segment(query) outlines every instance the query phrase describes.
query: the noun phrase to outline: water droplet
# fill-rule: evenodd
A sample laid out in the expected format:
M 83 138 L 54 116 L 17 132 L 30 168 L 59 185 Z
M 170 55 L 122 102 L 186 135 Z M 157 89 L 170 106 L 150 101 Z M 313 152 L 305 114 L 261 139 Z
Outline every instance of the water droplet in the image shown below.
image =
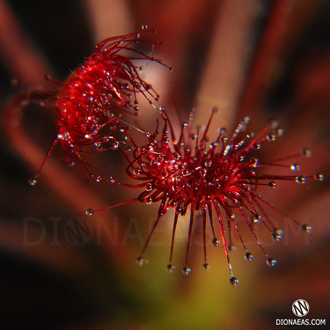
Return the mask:
M 94 211 L 94 210 L 90 208 L 85 211 L 86 215 L 91 216 L 93 215 Z
M 325 176 L 323 174 L 317 173 L 314 175 L 314 179 L 317 181 L 325 181 Z
M 253 157 L 253 158 L 250 159 L 251 166 L 253 167 L 257 167 L 259 160 L 258 159 Z
M 309 149 L 305 148 L 301 150 L 302 155 L 305 157 L 310 158 L 312 155 L 311 151 Z
M 218 112 L 218 108 L 217 107 L 213 107 L 212 109 L 212 113 L 216 114 Z
M 207 160 L 206 160 L 204 164 L 205 164 L 205 167 L 211 167 L 212 165 L 212 161 L 213 160 L 209 159 Z
M 222 135 L 226 134 L 227 130 L 225 127 L 223 127 L 219 129 L 219 134 Z
M 220 245 L 220 241 L 216 238 L 213 238 L 212 240 L 212 244 L 214 247 L 218 247 Z
M 258 223 L 261 218 L 262 217 L 258 214 L 255 214 L 253 217 L 253 221 L 254 223 Z
M 113 142 L 113 143 L 111 147 L 111 150 L 117 150 L 119 146 L 119 143 L 120 142 L 117 141 Z
M 160 206 L 159 210 L 159 214 L 160 216 L 164 216 L 167 212 L 169 209 L 168 207 L 163 207 L 161 208 Z
M 96 182 L 101 182 L 102 181 L 102 177 L 100 176 L 98 176 L 96 180 Z
M 210 267 L 208 263 L 204 263 L 203 265 L 203 269 L 208 271 L 209 269 L 210 271 Z
M 145 186 L 145 190 L 147 191 L 151 191 L 153 188 L 153 187 L 152 183 L 147 183 Z
M 279 126 L 279 121 L 277 120 L 271 120 L 270 123 L 270 127 L 273 129 L 277 129 Z
M 228 245 L 228 250 L 231 251 L 235 252 L 237 249 L 238 248 L 234 245 Z
M 73 161 L 68 161 L 67 164 L 68 167 L 71 168 L 75 166 L 75 162 Z
M 274 241 L 278 241 L 282 238 L 283 234 L 283 231 L 279 229 L 275 228 L 273 232 L 272 233 L 272 238 Z
M 248 116 L 247 116 L 243 118 L 243 122 L 244 124 L 248 124 L 249 123 L 251 118 Z
M 109 183 L 113 183 L 111 184 L 115 183 L 115 181 L 112 177 L 108 177 L 110 178 L 106 181 Z
M 273 189 L 277 188 L 276 187 L 276 182 L 274 181 L 269 181 L 268 184 L 269 187 Z
M 144 202 L 149 205 L 150 204 L 152 203 L 152 198 L 150 196 L 146 196 L 144 199 Z
M 136 264 L 141 267 L 144 265 L 144 261 L 143 257 L 138 257 L 136 261 Z
M 267 258 L 266 262 L 268 266 L 272 267 L 276 265 L 277 261 L 275 259 L 268 257 Z
M 29 184 L 32 186 L 34 186 L 37 182 L 38 181 L 34 178 L 32 178 L 29 180 Z
M 227 138 L 229 137 L 222 137 L 221 140 L 222 143 L 225 144 L 227 143 L 229 139 Z
M 191 270 L 189 267 L 185 267 L 182 269 L 182 273 L 187 276 L 188 275 L 190 274 Z
M 223 153 L 224 156 L 227 156 L 231 148 L 231 145 L 227 145 Z
M 168 264 L 170 265 L 167 265 L 167 268 L 168 272 L 172 274 L 174 272 L 175 268 L 172 264 Z
M 283 136 L 285 131 L 283 130 L 285 129 L 277 129 L 275 132 L 277 136 L 281 137 L 282 136 Z
M 291 165 L 290 168 L 292 171 L 300 171 L 300 165 L 296 163 L 295 163 Z
M 246 252 L 244 258 L 248 261 L 252 261 L 254 257 L 253 254 L 247 251 Z
M 311 233 L 312 229 L 312 227 L 306 224 L 303 224 L 302 226 L 302 230 L 307 233 Z
M 231 276 L 229 280 L 230 284 L 234 286 L 236 286 L 240 283 L 239 282 L 236 277 L 232 276 Z
M 306 179 L 301 175 L 299 177 L 298 175 L 295 179 L 296 182 L 300 184 L 305 184 L 306 183 Z
M 266 141 L 271 141 L 272 142 L 276 141 L 276 135 L 272 133 L 268 134 L 266 138 L 268 140 Z

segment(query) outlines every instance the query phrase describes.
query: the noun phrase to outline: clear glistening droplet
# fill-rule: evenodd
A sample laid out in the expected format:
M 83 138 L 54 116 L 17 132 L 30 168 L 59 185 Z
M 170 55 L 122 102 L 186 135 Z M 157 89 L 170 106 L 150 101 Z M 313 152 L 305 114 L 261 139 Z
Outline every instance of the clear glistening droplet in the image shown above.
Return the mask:
M 252 261 L 254 257 L 253 254 L 247 251 L 246 252 L 244 258 L 248 261 Z
M 175 269 L 175 268 L 172 264 L 168 264 L 170 265 L 167 265 L 167 269 L 169 273 L 173 273 Z
M 300 167 L 299 164 L 295 163 L 293 163 L 292 165 L 291 163 L 290 169 L 293 171 L 300 171 Z
M 278 241 L 282 238 L 283 234 L 283 231 L 279 229 L 274 229 L 274 231 L 272 233 L 272 238 L 274 241 Z
M 276 187 L 276 182 L 274 181 L 269 181 L 268 184 L 269 187 L 273 189 L 277 188 Z
M 185 275 L 189 275 L 191 271 L 192 270 L 188 267 L 184 267 L 182 270 L 182 273 Z
M 301 152 L 304 157 L 310 158 L 312 155 L 311 151 L 309 149 L 305 148 L 301 150 Z
M 240 283 L 239 282 L 236 277 L 232 276 L 231 276 L 229 280 L 231 285 L 236 286 Z
M 306 182 L 305 176 L 304 178 L 301 174 L 299 177 L 298 175 L 295 179 L 296 182 L 300 184 L 305 184 Z
M 34 178 L 32 178 L 29 180 L 29 184 L 32 186 L 34 186 L 37 182 L 38 181 Z
M 268 266 L 272 267 L 276 265 L 277 261 L 275 259 L 268 257 L 267 258 L 266 262 Z
M 86 215 L 91 216 L 92 216 L 94 212 L 93 209 L 90 208 L 85 211 Z
M 312 229 L 312 227 L 306 224 L 303 224 L 302 226 L 302 230 L 307 233 L 311 233 Z
M 208 263 L 204 263 L 203 266 L 204 271 L 205 270 L 209 270 L 210 268 L 209 264 Z
M 136 261 L 136 264 L 141 267 L 142 265 L 143 267 L 144 261 L 143 257 L 138 257 Z
M 218 247 L 220 245 L 220 241 L 216 238 L 212 239 L 212 244 L 214 247 Z
M 325 176 L 324 175 L 320 173 L 316 173 L 314 176 L 314 179 L 317 181 L 324 181 L 325 180 Z

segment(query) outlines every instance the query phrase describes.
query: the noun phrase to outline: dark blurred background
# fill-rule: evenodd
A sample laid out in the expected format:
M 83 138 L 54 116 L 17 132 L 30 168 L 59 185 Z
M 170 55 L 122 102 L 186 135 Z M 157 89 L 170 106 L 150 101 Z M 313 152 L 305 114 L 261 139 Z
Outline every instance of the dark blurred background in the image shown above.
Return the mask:
M 18 93 L 55 88 L 43 76 L 47 74 L 62 82 L 93 50 L 97 42 L 106 37 L 138 31 L 143 23 L 159 31 L 151 37 L 155 42 L 154 56 L 175 68 L 172 73 L 152 62 L 143 73 L 161 95 L 161 102 L 177 122 L 186 119 L 192 107 L 196 107 L 195 123 L 205 125 L 212 106 L 218 106 L 220 110 L 213 124 L 214 128 L 225 126 L 231 131 L 242 116 L 250 115 L 253 129 L 260 130 L 270 118 L 278 118 L 286 133 L 278 142 L 262 151 L 261 157 L 274 159 L 299 152 L 304 146 L 314 151 L 311 159 L 297 159 L 306 174 L 321 172 L 328 178 L 330 174 L 329 138 L 330 128 L 330 2 L 317 0 L 285 1 L 232 0 L 162 1 L 141 0 L 137 1 L 93 0 L 85 1 L 6 1 L 0 2 L 0 102 L 2 117 L 0 174 L 1 190 L 0 236 L 1 288 L 0 325 L 1 329 L 168 329 L 275 329 L 275 319 L 295 318 L 290 308 L 295 299 L 304 298 L 310 304 L 310 313 L 304 318 L 330 319 L 329 213 L 330 207 L 329 181 L 318 183 L 311 180 L 304 186 L 286 182 L 273 191 L 265 190 L 264 194 L 276 207 L 302 223 L 307 222 L 313 226 L 313 233 L 307 237 L 280 213 L 270 211 L 272 219 L 286 232 L 283 240 L 275 245 L 266 229 L 260 226 L 259 235 L 269 254 L 279 261 L 275 269 L 267 267 L 261 254 L 247 232 L 242 231 L 256 258 L 251 264 L 244 261 L 241 247 L 230 257 L 240 284 L 235 289 L 229 285 L 227 265 L 221 246 L 217 249 L 209 246 L 210 272 L 203 272 L 201 238 L 196 234 L 191 255 L 192 274 L 185 278 L 180 271 L 185 252 L 187 219 L 181 221 L 175 248 L 176 272 L 170 276 L 166 271 L 173 214 L 166 216 L 148 249 L 149 264 L 140 268 L 135 266 L 135 259 L 139 255 L 156 215 L 157 206 L 134 205 L 88 218 L 83 214 L 87 207 L 97 208 L 116 204 L 134 197 L 136 193 L 117 187 L 89 182 L 80 167 L 67 168 L 62 151 L 57 147 L 44 168 L 37 185 L 31 188 L 28 183 L 56 135 L 55 127 L 56 115 L 52 106 L 29 105 L 18 115 L 20 126 L 10 123 L 9 105 Z M 121 180 L 122 159 L 114 152 L 97 158 L 101 168 L 104 164 Z M 154 126 L 153 108 L 142 107 L 139 121 Z M 85 236 L 76 239 L 69 234 L 77 225 L 84 229 Z

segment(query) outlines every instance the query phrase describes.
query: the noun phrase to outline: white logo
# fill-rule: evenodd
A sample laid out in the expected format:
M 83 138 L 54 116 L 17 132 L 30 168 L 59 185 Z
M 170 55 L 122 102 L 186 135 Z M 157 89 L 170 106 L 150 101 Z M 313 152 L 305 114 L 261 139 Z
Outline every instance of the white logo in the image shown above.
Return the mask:
M 292 311 L 296 316 L 301 317 L 306 316 L 308 313 L 310 308 L 308 302 L 302 299 L 297 299 L 292 305 Z

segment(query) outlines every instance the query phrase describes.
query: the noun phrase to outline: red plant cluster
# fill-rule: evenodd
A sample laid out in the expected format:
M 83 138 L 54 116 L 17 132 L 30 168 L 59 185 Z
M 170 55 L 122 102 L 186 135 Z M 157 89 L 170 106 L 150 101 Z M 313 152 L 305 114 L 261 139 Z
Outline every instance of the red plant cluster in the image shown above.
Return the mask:
M 138 109 L 138 103 L 137 95 L 142 94 L 153 106 L 159 97 L 150 84 L 146 83 L 140 76 L 140 72 L 144 67 L 135 65 L 133 61 L 154 61 L 166 66 L 160 61 L 133 48 L 139 41 L 141 35 L 149 33 L 156 33 L 156 30 L 148 30 L 144 26 L 140 32 L 108 38 L 98 43 L 94 51 L 88 58 L 85 63 L 79 66 L 68 78 L 64 84 L 48 79 L 61 87 L 56 97 L 55 107 L 58 114 L 57 127 L 57 137 L 46 156 L 36 176 L 30 180 L 30 184 L 34 185 L 43 165 L 57 143 L 60 142 L 62 148 L 68 157 L 68 162 L 78 161 L 88 173 L 87 166 L 92 166 L 84 161 L 80 154 L 117 149 L 120 142 L 127 137 L 127 126 L 121 120 L 122 114 L 126 112 L 135 114 Z M 123 139 L 113 136 L 118 132 L 124 133 Z
M 252 155 L 266 143 L 274 141 L 283 134 L 276 121 L 272 121 L 258 134 L 245 132 L 250 118 L 246 117 L 240 122 L 231 136 L 226 137 L 226 129 L 221 128 L 216 139 L 210 143 L 209 133 L 211 122 L 217 110 L 213 109 L 205 130 L 198 127 L 196 133 L 192 129 L 193 113 L 188 122 L 182 124 L 181 132 L 177 135 L 164 108 L 155 106 L 159 96 L 140 76 L 141 68 L 132 63 L 137 60 L 155 61 L 167 67 L 161 61 L 134 49 L 133 45 L 138 42 L 140 35 L 151 32 L 143 28 L 139 33 L 109 38 L 101 41 L 87 61 L 72 73 L 64 84 L 56 83 L 62 87 L 56 98 L 55 107 L 58 114 L 57 129 L 58 135 L 46 156 L 37 174 L 29 183 L 34 184 L 44 163 L 56 144 L 60 142 L 63 150 L 70 159 L 79 162 L 89 174 L 88 167 L 97 168 L 82 159 L 81 153 L 96 153 L 117 149 L 122 151 L 128 163 L 126 170 L 127 175 L 139 183 L 133 184 L 119 183 L 111 177 L 100 176 L 96 179 L 103 182 L 141 190 L 136 198 L 122 203 L 97 210 L 87 209 L 86 214 L 91 215 L 95 212 L 102 211 L 137 202 L 149 204 L 159 202 L 158 215 L 137 263 L 143 265 L 145 252 L 156 227 L 169 209 L 174 209 L 175 213 L 174 217 L 168 271 L 173 272 L 175 268 L 172 262 L 176 229 L 180 216 L 190 215 L 187 246 L 183 274 L 188 275 L 191 271 L 188 265 L 190 248 L 195 218 L 198 212 L 202 217 L 204 256 L 203 268 L 208 270 L 206 230 L 208 221 L 212 232 L 212 244 L 217 247 L 222 242 L 227 259 L 230 275 L 230 283 L 236 285 L 238 281 L 233 273 L 228 251 L 234 250 L 232 233 L 236 234 L 244 249 L 245 260 L 252 261 L 253 255 L 247 249 L 237 223 L 237 217 L 242 218 L 265 256 L 267 265 L 272 266 L 276 265 L 276 260 L 268 256 L 255 232 L 256 223 L 261 222 L 270 231 L 272 239 L 279 241 L 283 233 L 273 223 L 264 208 L 277 209 L 259 194 L 258 187 L 266 185 L 274 189 L 278 180 L 288 180 L 304 184 L 308 178 L 313 178 L 317 181 L 324 181 L 323 175 L 305 176 L 293 174 L 283 175 L 267 174 L 264 170 L 273 167 L 285 167 L 294 172 L 300 171 L 297 163 L 288 164 L 287 161 L 300 155 L 310 157 L 311 152 L 304 148 L 301 153 L 265 162 Z M 124 112 L 135 113 L 138 108 L 137 94 L 142 94 L 160 114 L 154 133 L 145 133 L 145 143 L 142 145 L 135 142 L 128 132 L 128 125 L 120 119 Z M 312 230 L 307 224 L 302 224 L 282 213 L 308 233 Z M 124 134 L 123 141 L 117 138 L 118 131 Z M 130 147 L 128 153 L 126 146 Z M 98 169 L 106 175 L 105 171 Z
M 196 133 L 192 133 L 191 128 L 192 114 L 188 123 L 183 123 L 179 139 L 176 139 L 170 120 L 164 112 L 163 116 L 164 124 L 160 134 L 158 122 L 155 132 L 148 136 L 147 143 L 133 150 L 132 159 L 128 159 L 127 175 L 141 183 L 134 185 L 127 185 L 115 182 L 112 178 L 107 182 L 133 188 L 144 188 L 138 197 L 127 202 L 97 210 L 87 209 L 86 214 L 91 215 L 97 211 L 102 211 L 138 201 L 146 204 L 159 203 L 158 216 L 146 242 L 141 255 L 137 260 L 138 265 L 143 265 L 144 261 L 143 257 L 154 231 L 160 220 L 170 208 L 175 209 L 168 271 L 173 272 L 175 268 L 172 263 L 176 227 L 180 216 L 190 215 L 185 263 L 182 272 L 187 276 L 191 271 L 188 265 L 189 252 L 196 213 L 202 213 L 203 225 L 204 269 L 209 269 L 207 258 L 206 226 L 209 221 L 213 236 L 212 242 L 213 246 L 219 246 L 222 241 L 227 259 L 230 273 L 230 283 L 236 285 L 239 281 L 234 277 L 228 251 L 235 249 L 232 243 L 232 230 L 236 233 L 245 251 L 245 260 L 252 261 L 253 255 L 247 249 L 235 219 L 237 215 L 241 216 L 266 257 L 266 263 L 270 266 L 276 265 L 276 260 L 268 256 L 254 230 L 255 224 L 259 222 L 263 223 L 271 233 L 272 240 L 280 241 L 283 231 L 276 228 L 264 210 L 264 205 L 276 209 L 258 193 L 258 187 L 264 185 L 275 188 L 278 180 L 290 180 L 304 185 L 307 178 L 313 178 L 317 181 L 323 181 L 324 177 L 321 173 L 313 176 L 291 175 L 279 175 L 258 173 L 258 169 L 275 166 L 285 166 L 294 171 L 299 170 L 299 164 L 286 165 L 284 161 L 301 155 L 311 157 L 311 152 L 304 148 L 301 153 L 280 159 L 263 162 L 249 154 L 259 149 L 267 142 L 274 141 L 283 134 L 283 130 L 279 129 L 277 121 L 271 121 L 259 134 L 247 133 L 242 136 L 250 119 L 246 117 L 242 120 L 229 138 L 225 136 L 226 132 L 224 128 L 220 129 L 217 139 L 210 143 L 208 133 L 212 119 L 217 110 L 213 109 L 209 120 L 203 132 L 198 126 Z M 303 231 L 309 233 L 312 228 L 306 224 L 299 224 L 295 219 L 288 217 L 294 222 L 301 227 Z M 220 239 L 216 235 L 216 223 L 219 227 Z

